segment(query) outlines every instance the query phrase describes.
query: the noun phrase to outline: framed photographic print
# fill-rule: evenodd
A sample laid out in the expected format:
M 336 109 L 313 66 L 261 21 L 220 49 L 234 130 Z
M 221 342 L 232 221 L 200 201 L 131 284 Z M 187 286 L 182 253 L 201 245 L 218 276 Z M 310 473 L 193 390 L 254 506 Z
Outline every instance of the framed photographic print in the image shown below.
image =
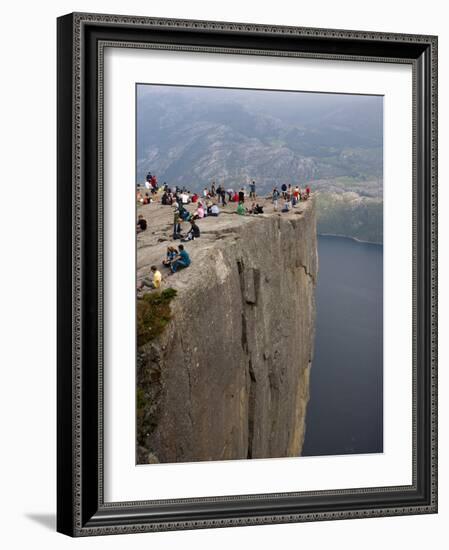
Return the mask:
M 79 536 L 429 513 L 437 512 L 437 37 L 426 36 L 78 13 L 58 18 L 58 532 Z

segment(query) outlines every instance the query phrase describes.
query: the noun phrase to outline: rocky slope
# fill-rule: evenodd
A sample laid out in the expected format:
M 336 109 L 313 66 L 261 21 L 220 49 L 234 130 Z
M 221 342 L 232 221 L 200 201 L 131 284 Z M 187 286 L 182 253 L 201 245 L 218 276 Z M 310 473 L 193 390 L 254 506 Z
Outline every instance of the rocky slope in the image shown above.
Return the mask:
M 137 384 L 138 429 L 137 462 L 174 462 L 300 456 L 305 430 L 305 420 L 309 389 L 309 374 L 313 353 L 315 314 L 314 290 L 317 272 L 315 201 L 310 200 L 288 214 L 269 213 L 259 216 L 244 217 L 228 212 L 201 221 L 201 238 L 185 246 L 192 258 L 192 266 L 164 280 L 164 286 L 176 288 L 178 293 L 171 305 L 173 318 L 161 336 L 138 349 Z M 147 273 L 149 265 L 160 262 L 164 254 L 171 216 L 171 208 L 152 205 L 146 207 L 151 229 L 138 237 L 138 276 Z

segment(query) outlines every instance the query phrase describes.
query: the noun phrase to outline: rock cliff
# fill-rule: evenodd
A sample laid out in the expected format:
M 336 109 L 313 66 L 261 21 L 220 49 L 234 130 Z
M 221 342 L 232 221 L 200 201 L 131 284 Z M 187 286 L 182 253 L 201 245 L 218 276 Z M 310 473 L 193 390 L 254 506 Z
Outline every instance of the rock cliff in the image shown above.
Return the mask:
M 242 216 L 224 212 L 218 217 L 201 220 L 201 238 L 185 245 L 192 258 L 191 267 L 163 280 L 165 287 L 174 287 L 179 293 L 171 303 L 172 319 L 162 334 L 137 350 L 137 463 L 175 462 L 300 456 L 305 432 L 306 408 L 309 396 L 309 374 L 313 353 L 315 314 L 314 292 L 317 270 L 315 201 L 311 199 L 288 214 L 270 213 L 257 216 Z M 169 233 L 168 217 L 151 235 L 138 239 L 138 274 L 148 272 L 148 266 L 162 259 L 167 243 L 162 235 Z M 157 221 L 157 215 L 154 211 L 147 215 Z M 157 243 L 151 247 L 150 238 Z

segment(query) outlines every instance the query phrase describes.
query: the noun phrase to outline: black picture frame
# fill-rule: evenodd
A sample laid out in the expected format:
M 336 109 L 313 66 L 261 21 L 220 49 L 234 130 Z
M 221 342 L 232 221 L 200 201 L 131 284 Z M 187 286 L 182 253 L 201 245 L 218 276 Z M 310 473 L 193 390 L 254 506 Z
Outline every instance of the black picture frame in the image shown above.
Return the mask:
M 306 28 L 95 14 L 75 13 L 58 18 L 57 96 L 58 188 L 58 281 L 57 285 L 58 313 L 58 403 L 57 530 L 71 536 L 79 536 L 293 522 L 428 513 L 437 513 L 437 37 L 433 36 Z M 413 71 L 413 330 L 413 483 L 409 486 L 222 497 L 136 502 L 105 503 L 103 498 L 102 459 L 103 394 L 102 361 L 102 244 L 103 240 L 101 191 L 102 179 L 102 45 L 112 42 L 126 48 L 133 44 L 183 50 L 222 51 L 224 55 L 244 53 L 255 55 L 291 55 L 317 58 L 412 64 Z

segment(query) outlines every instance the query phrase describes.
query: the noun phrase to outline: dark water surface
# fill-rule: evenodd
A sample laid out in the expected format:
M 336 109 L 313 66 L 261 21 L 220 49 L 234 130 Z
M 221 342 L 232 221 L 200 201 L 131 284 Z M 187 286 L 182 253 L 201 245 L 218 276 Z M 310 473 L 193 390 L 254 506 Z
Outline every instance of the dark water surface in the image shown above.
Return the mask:
M 306 420 L 307 426 L 302 456 L 383 452 L 383 303 L 383 246 L 361 243 L 350 239 L 335 237 L 319 237 L 318 243 L 319 263 L 319 274 L 316 292 L 317 306 L 315 349 L 311 372 L 310 397 Z

